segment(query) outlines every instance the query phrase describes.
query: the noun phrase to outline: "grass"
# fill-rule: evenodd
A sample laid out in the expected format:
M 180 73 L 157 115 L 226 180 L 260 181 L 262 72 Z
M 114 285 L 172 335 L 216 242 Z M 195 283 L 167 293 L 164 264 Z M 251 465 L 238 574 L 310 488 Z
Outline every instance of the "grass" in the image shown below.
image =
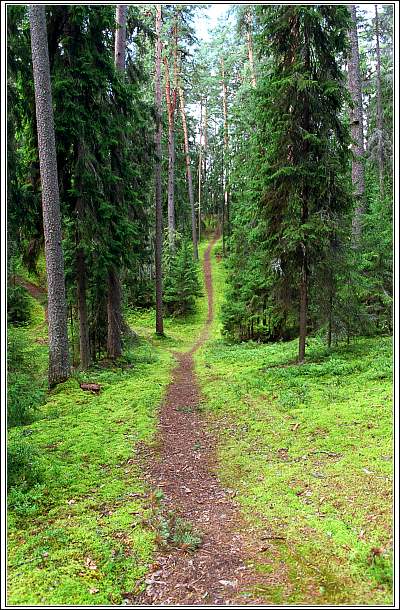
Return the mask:
M 251 343 L 230 345 L 220 339 L 218 315 L 213 325 L 211 340 L 196 354 L 196 364 L 206 402 L 204 404 L 211 425 L 220 431 L 219 474 L 224 484 L 235 490 L 250 532 L 265 548 L 255 567 L 266 575 L 264 590 L 256 592 L 274 603 L 355 604 L 392 604 L 391 582 L 392 560 L 392 399 L 391 342 L 389 338 L 362 338 L 347 347 L 337 347 L 329 351 L 320 340 L 310 338 L 306 362 L 303 366 L 294 365 L 298 342 L 262 345 Z M 223 264 L 213 259 L 213 268 L 217 315 L 221 303 L 224 274 Z M 282 575 L 282 561 L 287 565 Z

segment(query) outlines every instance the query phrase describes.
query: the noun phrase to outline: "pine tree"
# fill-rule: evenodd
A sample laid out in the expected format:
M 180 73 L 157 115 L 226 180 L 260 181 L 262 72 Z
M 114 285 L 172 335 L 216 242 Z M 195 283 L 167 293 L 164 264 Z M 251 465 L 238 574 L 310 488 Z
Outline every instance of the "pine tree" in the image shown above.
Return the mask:
M 352 146 L 353 153 L 352 168 L 352 178 L 355 191 L 356 203 L 353 222 L 353 233 L 355 244 L 359 241 L 361 233 L 362 216 L 365 209 L 364 195 L 365 191 L 365 182 L 363 161 L 364 157 L 363 105 L 360 69 L 359 46 L 358 42 L 357 19 L 356 5 L 351 5 L 349 9 L 351 16 L 351 26 L 349 31 L 350 45 L 350 55 L 348 65 L 348 80 L 352 101 L 352 106 L 350 114 L 351 130 L 353 143 Z
M 33 5 L 29 7 L 33 70 L 35 91 L 38 143 L 42 192 L 43 216 L 48 293 L 49 358 L 49 368 L 48 377 L 50 387 L 69 378 L 70 368 L 67 327 L 65 287 L 64 266 L 62 247 L 61 222 L 53 114 L 45 7 Z
M 161 81 L 161 37 L 162 9 L 161 5 L 156 5 L 156 18 L 155 33 L 156 37 L 155 48 L 155 105 L 156 117 L 155 140 L 156 153 L 155 176 L 155 214 L 156 218 L 155 237 L 155 271 L 156 277 L 155 281 L 156 297 L 156 333 L 163 335 L 163 312 L 162 295 L 163 289 L 162 284 L 163 280 L 162 275 L 162 179 L 161 175 L 162 165 L 162 104 Z

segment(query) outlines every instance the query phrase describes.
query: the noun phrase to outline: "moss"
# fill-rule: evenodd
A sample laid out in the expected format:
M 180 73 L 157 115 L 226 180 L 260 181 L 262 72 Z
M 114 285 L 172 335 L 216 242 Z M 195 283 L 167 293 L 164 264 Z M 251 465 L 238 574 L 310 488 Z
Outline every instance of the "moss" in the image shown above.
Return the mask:
M 224 274 L 223 262 L 213 258 L 213 270 L 217 317 L 213 324 L 211 340 L 196 354 L 196 366 L 205 399 L 202 406 L 212 428 L 219 430 L 219 475 L 224 485 L 235 490 L 244 516 L 250 525 L 263 532 L 267 529 L 285 540 L 271 539 L 270 548 L 273 569 L 278 573 L 283 561 L 287 568 L 287 581 L 284 589 L 267 586 L 263 594 L 267 601 L 277 603 L 344 603 L 391 604 L 392 466 L 392 425 L 391 338 L 360 338 L 349 346 L 338 346 L 329 351 L 318 339 L 310 338 L 305 366 L 296 366 L 297 341 L 262 345 L 250 342 L 232 345 L 221 340 L 218 310 L 221 303 Z M 380 548 L 381 555 L 371 561 L 371 551 Z M 260 556 L 259 569 L 265 564 Z

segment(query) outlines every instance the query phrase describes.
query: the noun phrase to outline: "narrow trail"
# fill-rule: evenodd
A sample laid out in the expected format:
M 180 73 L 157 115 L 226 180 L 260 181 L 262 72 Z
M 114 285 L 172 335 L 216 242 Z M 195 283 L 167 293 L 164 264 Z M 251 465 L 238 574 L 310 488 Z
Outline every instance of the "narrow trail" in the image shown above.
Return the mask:
M 211 253 L 216 237 L 207 248 L 204 259 L 204 272 L 208 301 L 208 317 L 200 336 L 191 349 L 185 353 L 176 353 L 177 365 L 161 408 L 159 430 L 159 452 L 151 457 L 148 466 L 148 475 L 152 485 L 164 491 L 163 508 L 166 514 L 170 511 L 191 523 L 194 528 L 202 533 L 202 543 L 195 552 L 171 548 L 158 555 L 146 580 L 147 589 L 133 605 L 232 605 L 251 605 L 264 603 L 252 596 L 244 597 L 240 594 L 260 582 L 260 575 L 256 576 L 246 564 L 254 550 L 246 539 L 237 509 L 233 500 L 231 490 L 223 489 L 216 476 L 215 438 L 207 431 L 198 408 L 201 398 L 194 369 L 193 355 L 208 337 L 213 316 L 213 293 L 211 269 Z
M 27 280 L 15 274 L 15 282 L 20 285 L 36 300 L 44 307 L 45 321 L 48 322 L 47 296 L 46 290 Z

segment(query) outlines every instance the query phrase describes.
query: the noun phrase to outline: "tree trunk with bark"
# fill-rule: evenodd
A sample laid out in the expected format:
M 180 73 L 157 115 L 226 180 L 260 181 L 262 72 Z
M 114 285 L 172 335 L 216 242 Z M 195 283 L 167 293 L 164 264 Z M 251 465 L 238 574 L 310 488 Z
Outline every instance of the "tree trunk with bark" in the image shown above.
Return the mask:
M 353 143 L 352 180 L 355 192 L 356 204 L 353 220 L 352 230 L 354 243 L 358 242 L 360 238 L 362 229 L 362 216 L 364 212 L 364 197 L 365 189 L 364 168 L 363 164 L 364 152 L 363 118 L 362 97 L 362 93 L 358 39 L 356 6 L 352 4 L 349 8 L 352 20 L 352 25 L 349 33 L 351 50 L 348 65 L 348 69 L 349 89 L 353 103 L 353 107 L 350 111 L 351 132 Z
M 300 365 L 304 363 L 307 332 L 307 323 L 308 301 L 308 282 L 307 261 L 306 254 L 304 251 L 303 256 L 303 261 L 301 273 L 300 288 L 299 294 L 300 298 L 299 317 L 299 350 L 298 361 Z
M 384 194 L 384 162 L 383 139 L 383 125 L 382 104 L 381 81 L 381 65 L 380 42 L 379 13 L 377 5 L 375 5 L 375 24 L 376 46 L 377 63 L 376 68 L 376 94 L 377 116 L 378 147 L 378 162 L 379 174 L 380 194 L 382 198 Z
M 91 355 L 89 335 L 89 330 L 86 295 L 87 282 L 86 263 L 83 249 L 78 246 L 76 254 L 77 289 L 77 300 L 79 320 L 79 335 L 80 357 L 80 368 L 83 370 L 88 368 L 91 363 Z
M 250 6 L 246 12 L 245 17 L 245 22 L 246 26 L 245 27 L 247 47 L 251 78 L 251 82 L 254 89 L 256 86 L 256 80 L 253 49 L 252 24 L 252 10 Z
M 122 315 L 121 286 L 119 272 L 114 263 L 109 270 L 107 281 L 108 290 L 107 295 L 107 319 L 108 323 L 107 336 L 107 353 L 109 358 L 114 359 L 120 357 L 122 353 Z M 115 50 L 114 56 L 116 69 L 125 72 L 126 34 L 127 6 L 117 5 L 116 12 Z M 114 168 L 113 172 L 118 172 L 118 151 L 115 147 L 111 152 L 111 161 Z M 116 199 L 119 199 L 119 188 L 117 185 L 116 190 Z
M 117 5 L 116 12 L 116 22 L 117 26 L 115 34 L 115 56 L 114 54 L 115 64 L 116 68 L 122 71 L 126 70 L 125 69 L 126 39 L 126 31 L 127 13 L 128 7 L 124 5 Z
M 195 260 L 198 260 L 198 249 L 197 240 L 196 221 L 194 200 L 193 185 L 191 167 L 189 146 L 188 133 L 185 110 L 183 89 L 180 85 L 178 88 L 179 95 L 181 115 L 184 138 L 184 145 L 188 186 L 188 190 L 191 212 L 192 234 L 193 251 Z
M 171 86 L 169 70 L 168 59 L 164 56 L 165 76 L 165 88 L 167 109 L 168 121 L 168 206 L 167 210 L 169 247 L 174 251 L 175 243 L 175 212 L 174 197 L 175 175 L 175 115 L 177 96 L 176 90 L 171 91 Z
M 202 184 L 202 133 L 203 127 L 202 123 L 203 119 L 203 99 L 201 95 L 200 102 L 200 114 L 199 131 L 200 129 L 199 138 L 199 148 L 198 171 L 198 228 L 199 238 L 200 240 L 201 228 L 201 206 Z
M 121 286 L 119 276 L 115 268 L 113 267 L 109 270 L 107 279 L 108 287 L 107 310 L 108 327 L 107 342 L 107 353 L 109 358 L 115 359 L 122 355 L 122 331 L 121 294 Z
M 49 366 L 48 377 L 50 387 L 64 381 L 70 376 L 70 364 L 67 325 L 67 315 L 63 253 L 62 245 L 61 221 L 53 113 L 49 60 L 45 9 L 43 5 L 30 5 L 29 10 L 33 72 L 35 95 L 38 143 L 41 183 L 47 281 L 48 287 Z
M 230 236 L 230 207 L 228 185 L 229 180 L 228 175 L 229 172 L 228 167 L 228 158 L 229 150 L 228 152 L 229 143 L 228 120 L 227 86 L 225 80 L 225 68 L 224 59 L 222 56 L 221 61 L 222 94 L 224 125 L 224 165 L 223 179 L 224 199 L 223 206 L 225 207 L 226 211 L 227 235 Z
M 161 172 L 162 168 L 162 104 L 161 81 L 161 35 L 162 13 L 161 5 L 157 5 L 156 10 L 156 26 L 155 63 L 155 99 L 156 119 L 155 142 L 156 153 L 155 176 L 155 205 L 156 225 L 155 248 L 156 299 L 156 333 L 160 335 L 164 334 L 163 327 L 162 264 L 162 180 Z

